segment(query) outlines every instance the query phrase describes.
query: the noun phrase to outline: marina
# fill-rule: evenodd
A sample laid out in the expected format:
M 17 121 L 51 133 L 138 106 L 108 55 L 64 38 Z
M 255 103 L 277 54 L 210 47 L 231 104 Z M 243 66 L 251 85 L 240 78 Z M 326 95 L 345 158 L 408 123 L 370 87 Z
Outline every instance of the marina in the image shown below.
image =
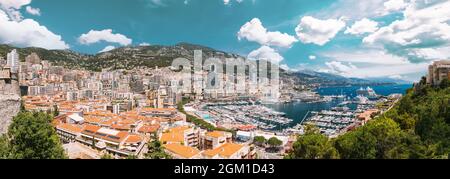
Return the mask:
M 359 116 L 368 111 L 373 111 L 379 103 L 387 101 L 387 96 L 394 93 L 387 90 L 381 90 L 384 94 L 378 94 L 373 90 L 381 87 L 375 87 L 373 89 L 369 87 L 364 88 L 360 87 L 344 87 L 334 89 L 334 93 L 328 92 L 332 89 L 318 89 L 316 93 L 303 94 L 301 100 L 287 103 L 265 104 L 261 104 L 257 102 L 244 100 L 240 101 L 215 102 L 207 103 L 191 103 L 187 105 L 187 109 L 197 116 L 214 125 L 230 129 L 235 129 L 239 130 L 241 126 L 250 126 L 250 129 L 274 132 L 281 134 L 302 134 L 304 125 L 311 125 L 315 126 L 325 135 L 332 137 L 337 136 L 361 125 L 363 125 L 366 119 Z M 398 89 L 398 86 L 393 86 L 389 89 Z M 408 84 L 400 87 L 403 88 L 409 88 Z

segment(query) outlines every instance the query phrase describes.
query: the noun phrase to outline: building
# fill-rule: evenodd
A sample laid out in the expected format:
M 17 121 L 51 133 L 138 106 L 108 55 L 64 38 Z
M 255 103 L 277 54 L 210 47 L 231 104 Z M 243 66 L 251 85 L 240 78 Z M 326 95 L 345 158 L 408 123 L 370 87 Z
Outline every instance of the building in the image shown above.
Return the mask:
M 186 146 L 176 143 L 172 143 L 174 144 L 168 144 L 164 145 L 165 151 L 175 159 L 200 159 L 201 157 L 201 152 L 197 149 L 193 147 Z
M 441 84 L 441 82 L 445 79 L 449 79 L 450 81 L 450 60 L 444 60 L 440 61 L 437 61 L 433 63 L 433 64 L 429 66 L 429 70 L 427 78 L 427 84 L 433 85 L 436 86 Z
M 83 129 L 83 127 L 78 125 L 70 124 L 66 123 L 62 123 L 56 126 L 56 132 L 60 139 L 63 143 L 71 143 L 76 141 L 78 136 L 80 135 Z
M 134 134 L 131 134 L 127 132 L 114 130 L 102 127 L 91 125 L 86 125 L 81 132 L 80 137 L 76 140 L 82 143 L 98 150 L 106 152 L 116 156 L 123 157 L 133 155 L 137 156 L 142 150 L 146 142 L 142 136 Z
M 238 144 L 232 143 L 225 143 L 219 147 L 214 149 L 207 150 L 202 153 L 203 158 L 208 159 L 248 159 L 249 157 L 250 151 L 250 147 Z
M 13 50 L 9 53 L 7 55 L 7 67 L 8 65 L 11 69 L 11 73 L 18 73 L 19 67 L 19 54 L 18 54 L 16 49 Z
M 29 55 L 25 58 L 25 62 L 32 64 L 39 64 L 41 63 L 41 59 L 40 58 L 36 53 L 33 53 Z
M 215 149 L 226 143 L 231 143 L 232 141 L 232 133 L 219 131 L 214 131 L 212 132 L 207 132 L 202 138 L 202 144 L 201 148 L 205 150 L 211 149 Z
M 166 144 L 180 144 L 186 146 L 193 147 L 197 147 L 199 146 L 200 134 L 200 130 L 186 126 L 179 126 L 181 127 L 176 127 L 171 129 L 167 132 L 166 133 L 162 133 L 160 137 L 160 141 L 165 145 Z

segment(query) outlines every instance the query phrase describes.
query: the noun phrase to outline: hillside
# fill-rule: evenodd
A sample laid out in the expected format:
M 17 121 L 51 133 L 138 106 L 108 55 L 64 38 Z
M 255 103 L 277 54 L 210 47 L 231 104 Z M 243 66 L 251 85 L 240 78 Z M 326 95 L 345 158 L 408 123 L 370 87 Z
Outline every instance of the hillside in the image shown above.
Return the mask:
M 93 55 L 83 54 L 68 50 L 48 50 L 40 48 L 16 48 L 6 45 L 0 45 L 0 56 L 4 56 L 13 49 L 17 49 L 22 62 L 26 56 L 34 52 L 38 54 L 42 59 L 47 60 L 55 65 L 73 69 L 85 69 L 93 71 L 100 71 L 103 69 L 125 69 L 130 70 L 139 67 L 145 67 L 152 68 L 157 66 L 162 67 L 170 66 L 173 60 L 180 57 L 193 60 L 194 50 L 202 50 L 204 60 L 211 57 L 226 58 L 237 58 L 241 56 L 217 50 L 204 46 L 186 43 L 180 43 L 173 46 L 163 46 L 159 45 L 145 46 L 131 46 L 118 48 L 110 51 Z M 281 77 L 287 79 L 291 79 L 291 81 L 295 81 L 299 84 L 320 84 L 324 86 L 368 85 L 393 84 L 391 82 L 376 81 L 352 78 L 347 78 L 335 75 L 310 71 L 292 72 L 291 74 L 281 69 Z
M 326 159 L 331 158 L 354 159 L 447 159 L 450 155 L 450 81 L 445 81 L 440 87 L 434 87 L 426 85 L 424 78 L 421 83 L 416 85 L 414 89 L 408 90 L 407 95 L 402 98 L 391 110 L 382 115 L 377 117 L 366 125 L 349 132 L 335 139 L 330 139 L 312 129 L 308 129 L 305 135 L 299 137 L 295 143 L 293 152 L 289 154 L 286 158 L 293 159 Z
M 294 74 L 300 81 L 304 81 L 308 83 L 314 83 L 321 84 L 321 86 L 326 86 L 330 87 L 335 86 L 341 86 L 358 85 L 367 86 L 378 85 L 395 84 L 395 82 L 386 80 L 370 80 L 354 78 L 348 78 L 341 76 L 332 74 L 316 72 L 315 71 L 303 70 L 304 71 L 295 72 Z

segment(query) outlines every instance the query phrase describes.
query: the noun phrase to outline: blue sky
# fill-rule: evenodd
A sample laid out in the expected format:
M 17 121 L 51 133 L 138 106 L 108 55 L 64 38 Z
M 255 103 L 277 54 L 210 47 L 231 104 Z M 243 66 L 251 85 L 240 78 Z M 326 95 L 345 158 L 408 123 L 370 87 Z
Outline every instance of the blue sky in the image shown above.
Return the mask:
M 292 70 L 306 69 L 337 74 L 349 77 L 371 78 L 380 77 L 410 80 L 416 80 L 426 72 L 426 66 L 434 60 L 450 58 L 450 16 L 448 12 L 449 2 L 445 0 L 322 0 L 318 1 L 302 0 L 119 0 L 82 0 L 72 1 L 50 0 L 0 0 L 0 23 L 7 25 L 0 26 L 0 42 L 21 47 L 34 46 L 50 49 L 69 49 L 80 52 L 93 54 L 122 46 L 151 44 L 172 45 L 182 42 L 186 42 L 203 45 L 253 58 L 269 58 Z

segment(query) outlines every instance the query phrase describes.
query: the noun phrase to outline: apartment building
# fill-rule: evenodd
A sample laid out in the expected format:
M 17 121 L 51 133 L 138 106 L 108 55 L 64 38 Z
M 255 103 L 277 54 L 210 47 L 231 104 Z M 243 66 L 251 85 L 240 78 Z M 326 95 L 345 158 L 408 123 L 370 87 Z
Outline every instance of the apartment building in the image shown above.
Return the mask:
M 433 64 L 429 66 L 429 70 L 427 78 L 427 82 L 428 84 L 436 86 L 441 84 L 441 82 L 445 79 L 449 79 L 450 81 L 450 60 L 444 60 L 440 61 L 437 61 L 433 63 Z
M 232 133 L 220 131 L 213 131 L 211 132 L 207 132 L 202 136 L 201 143 L 201 147 L 203 150 L 214 149 L 215 149 L 226 143 L 231 143 L 232 141 Z

